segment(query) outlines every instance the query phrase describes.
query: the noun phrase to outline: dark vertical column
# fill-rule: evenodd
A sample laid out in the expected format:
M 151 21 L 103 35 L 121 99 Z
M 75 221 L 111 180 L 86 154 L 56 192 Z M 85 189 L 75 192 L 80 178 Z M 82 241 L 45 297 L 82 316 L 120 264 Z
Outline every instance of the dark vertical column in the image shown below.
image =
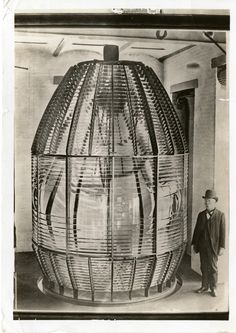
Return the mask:
M 161 279 L 160 284 L 158 284 L 158 287 L 157 285 L 158 292 L 162 292 L 163 290 L 164 285 L 164 281 L 168 272 L 171 262 L 173 256 L 173 252 L 170 252 L 169 255 L 166 265 L 165 270 L 164 269 L 163 275 Z
M 148 297 L 149 293 L 149 289 L 151 285 L 152 281 L 156 266 L 157 259 L 156 255 L 153 259 L 152 267 L 150 271 L 150 273 L 149 280 L 145 289 L 145 297 Z
M 185 251 L 185 246 L 186 246 L 184 242 L 177 251 L 176 249 L 177 252 L 178 250 L 178 255 L 177 253 L 178 258 L 177 258 L 175 267 L 173 271 L 169 280 L 170 282 L 174 281 L 177 271 L 184 255 Z
M 111 262 L 111 301 L 113 301 L 113 285 L 114 271 L 114 261 L 112 257 Z
M 66 148 L 66 167 L 65 165 L 66 170 L 65 175 L 66 173 L 65 182 L 65 188 L 66 208 L 65 206 L 66 212 L 66 262 L 67 266 L 68 274 L 73 290 L 73 294 L 76 299 L 79 292 L 73 279 L 73 268 L 70 261 L 70 248 L 71 244 L 69 243 L 73 240 L 70 240 L 70 203 L 71 187 L 72 159 L 71 155 L 72 153 L 77 123 L 79 118 L 80 110 L 80 106 L 85 86 L 92 72 L 92 67 L 91 63 L 86 70 L 84 81 L 82 82 L 82 86 L 79 95 L 74 109 L 70 127 L 68 137 Z M 73 220 L 73 229 L 75 245 L 77 244 L 77 231 L 75 230 L 76 226 Z M 76 207 L 76 201 L 73 206 Z M 77 197 L 75 195 L 75 200 Z M 77 157 L 72 157 L 75 158 Z
M 111 173 L 112 178 L 111 197 L 110 204 L 111 214 L 110 216 L 111 220 L 110 224 L 111 242 L 111 256 L 113 261 L 113 233 L 114 215 L 114 205 L 115 199 L 114 194 L 115 196 L 114 190 L 115 190 L 114 186 L 115 168 L 115 159 L 114 155 L 115 151 L 115 146 L 114 121 L 114 81 L 113 83 L 114 77 L 113 70 L 114 70 L 112 65 L 112 76 L 111 80 L 112 86 L 112 101 L 111 110 L 112 130 L 112 166 Z
M 73 268 L 72 268 L 70 256 L 68 255 L 66 259 L 66 262 L 69 276 L 73 290 L 73 296 L 76 300 L 78 297 L 78 289 L 77 287 L 75 278 L 73 272 Z
M 64 293 L 64 288 L 62 280 L 59 272 L 58 271 L 57 265 L 55 261 L 55 256 L 54 258 L 55 254 L 53 252 L 49 251 L 48 254 L 49 252 L 49 257 L 51 264 L 56 280 L 59 287 L 59 292 L 62 296 Z
M 129 292 L 129 298 L 131 301 L 132 297 L 132 291 L 135 277 L 136 265 L 136 258 L 133 259 L 133 265 L 132 267 L 131 278 Z
M 157 243 L 158 239 L 158 207 L 159 189 L 159 155 L 157 155 L 156 158 L 156 169 L 155 186 L 155 195 L 156 193 L 155 200 L 155 210 L 154 233 L 155 231 L 154 240 L 154 254 L 155 252 L 157 257 L 158 253 L 158 247 Z
M 48 282 L 49 283 L 49 287 L 50 289 L 54 289 L 55 285 L 55 283 L 52 279 L 52 277 L 50 275 L 50 270 L 49 270 L 41 253 L 41 248 L 38 248 L 38 253 L 37 251 L 38 255 L 39 263 L 41 262 L 42 263 L 42 267 L 44 267 L 44 271 L 46 272 L 46 276 L 50 278 L 45 282 Z M 45 251 L 44 252 L 45 254 Z
M 114 68 L 112 64 L 112 75 L 111 79 L 112 89 L 111 111 L 112 129 L 112 171 L 111 169 L 112 177 L 111 195 L 110 206 L 110 213 L 111 211 L 110 217 L 111 221 L 110 222 L 110 227 L 111 247 L 111 301 L 113 301 L 113 284 L 114 268 L 114 264 L 113 259 L 114 255 L 113 250 L 114 252 L 113 245 L 114 247 L 113 240 L 113 236 L 114 216 L 114 211 L 115 195 L 114 190 L 115 192 L 114 184 L 115 184 L 114 180 L 115 174 L 115 159 L 114 155 L 115 151 L 115 147 L 114 120 Z M 112 47 L 108 49 L 111 50 L 113 58 L 119 55 L 118 52 L 118 47 L 114 47 L 113 49 Z M 106 45 L 104 48 L 104 61 L 106 56 Z
M 111 301 L 113 301 L 113 286 L 114 268 L 114 248 L 113 235 L 114 217 L 114 204 L 115 200 L 114 195 L 115 195 L 114 190 L 114 184 L 115 166 L 115 159 L 113 155 L 112 160 L 112 190 L 111 188 L 112 194 L 112 198 L 110 203 L 111 211 L 111 224 L 110 228 L 111 240 Z
M 138 72 L 137 66 L 133 65 L 132 67 L 132 71 L 136 79 L 139 84 L 138 83 L 140 93 L 141 93 L 142 98 L 142 102 L 145 108 L 145 110 L 144 115 L 147 126 L 149 133 L 151 142 L 152 150 L 153 155 L 158 155 L 158 149 L 156 135 L 155 133 L 153 121 L 149 105 L 142 83 L 141 79 L 140 81 L 139 70 Z
M 91 156 L 92 152 L 92 147 L 94 131 L 94 124 L 96 113 L 96 102 L 97 90 L 98 90 L 101 73 L 101 70 L 103 66 L 100 63 L 99 68 L 98 75 L 97 77 L 95 89 L 94 93 L 93 104 L 91 119 L 90 128 L 89 138 L 89 142 L 88 155 Z
M 39 213 L 40 199 L 41 201 L 40 196 L 40 191 L 39 174 L 39 157 L 37 154 L 37 246 L 39 246 Z
M 66 211 L 66 261 L 70 260 L 69 259 L 69 251 L 70 233 L 70 192 L 70 179 L 71 167 L 71 163 L 70 159 L 67 153 L 66 158 L 66 176 L 65 180 L 66 184 L 65 188 L 66 192 L 65 195 L 66 203 L 65 201 L 66 207 L 65 206 Z M 69 272 L 68 274 L 70 275 Z
M 90 280 L 91 294 L 91 299 L 93 303 L 95 299 L 95 293 L 93 279 L 92 266 L 91 259 L 92 258 L 88 257 L 88 262 L 89 276 Z
M 150 110 L 149 104 L 139 75 L 140 73 L 137 68 L 137 66 L 132 65 L 132 72 L 134 76 L 139 84 L 138 85 L 139 91 L 142 97 L 142 102 L 144 106 L 144 115 L 149 134 L 151 142 L 152 150 L 152 154 L 155 156 L 159 155 L 158 154 L 158 149 L 157 142 L 152 116 Z M 139 248 L 139 254 L 141 253 L 141 249 L 143 241 L 144 223 L 145 223 L 144 219 L 144 215 L 143 218 L 140 216 L 141 223 L 140 224 Z M 140 205 L 140 215 L 142 214 L 143 216 L 143 209 L 142 196 L 141 189 L 139 185 L 139 182 L 138 175 L 135 174 Z
M 188 235 L 189 234 L 188 221 L 188 212 L 187 208 L 188 196 L 187 198 L 188 190 L 188 169 L 189 159 L 189 155 L 190 154 L 186 153 L 184 155 L 184 168 L 183 172 L 184 182 L 184 195 L 183 208 L 183 212 L 184 216 L 186 213 L 186 222 L 184 220 L 184 224 L 186 223 L 187 233 L 187 240 L 185 241 L 188 241 L 188 237 L 189 235 L 191 238 L 191 233 Z M 191 231 L 191 229 L 189 230 Z
M 32 246 L 34 251 L 35 251 L 38 261 L 40 267 L 44 277 L 45 277 L 46 281 L 48 279 L 48 275 L 46 270 L 43 264 L 43 263 L 40 252 L 38 248 L 38 246 L 34 245 L 34 244 L 33 242 L 33 246 Z

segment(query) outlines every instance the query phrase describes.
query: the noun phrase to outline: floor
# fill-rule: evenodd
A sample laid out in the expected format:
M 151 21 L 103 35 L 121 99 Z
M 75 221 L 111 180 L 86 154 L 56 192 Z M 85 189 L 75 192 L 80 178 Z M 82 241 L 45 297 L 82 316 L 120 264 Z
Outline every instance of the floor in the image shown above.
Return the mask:
M 67 303 L 50 296 L 44 294 L 37 288 L 37 282 L 41 274 L 40 270 L 33 252 L 28 252 L 24 253 L 16 253 L 15 262 L 16 273 L 15 284 L 15 313 L 37 312 L 58 313 L 95 314 L 140 314 L 176 314 L 223 313 L 228 312 L 228 293 L 225 284 L 220 284 L 218 288 L 218 297 L 214 298 L 208 293 L 201 295 L 194 291 L 199 288 L 201 281 L 200 276 L 190 269 L 189 256 L 185 256 L 178 270 L 178 274 L 182 281 L 182 287 L 171 295 L 163 299 L 155 300 L 146 300 L 142 302 L 122 305 L 103 306 L 93 306 L 73 304 Z

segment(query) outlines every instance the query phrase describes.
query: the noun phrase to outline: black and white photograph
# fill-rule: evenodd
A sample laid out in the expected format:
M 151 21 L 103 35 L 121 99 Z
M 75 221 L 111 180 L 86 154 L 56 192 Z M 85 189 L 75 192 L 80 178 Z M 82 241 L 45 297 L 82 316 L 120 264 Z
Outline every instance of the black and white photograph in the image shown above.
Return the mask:
M 13 222 L 8 229 L 12 236 L 13 253 L 12 292 L 12 317 L 14 321 L 33 320 L 72 320 L 135 320 L 137 325 L 140 320 L 169 320 L 228 321 L 231 314 L 229 303 L 230 293 L 229 273 L 230 251 L 230 97 L 229 60 L 231 15 L 229 9 L 189 9 L 119 8 L 39 11 L 40 10 L 15 10 L 13 38 L 14 67 L 13 160 Z

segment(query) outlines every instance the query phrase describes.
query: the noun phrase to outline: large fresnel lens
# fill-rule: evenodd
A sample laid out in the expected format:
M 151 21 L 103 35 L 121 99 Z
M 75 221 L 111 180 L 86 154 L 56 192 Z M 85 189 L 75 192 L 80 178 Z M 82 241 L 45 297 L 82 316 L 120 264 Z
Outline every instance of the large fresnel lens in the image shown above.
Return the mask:
M 176 113 L 166 92 L 153 70 L 140 62 L 124 61 L 118 60 L 116 47 L 105 46 L 105 61 L 92 60 L 81 63 L 70 68 L 52 97 L 40 122 L 32 147 L 32 202 L 33 224 L 33 246 L 43 274 L 43 288 L 49 292 L 66 298 L 80 301 L 109 302 L 125 302 L 149 295 L 163 295 L 176 284 L 175 274 L 183 254 L 187 238 L 187 189 L 188 149 Z

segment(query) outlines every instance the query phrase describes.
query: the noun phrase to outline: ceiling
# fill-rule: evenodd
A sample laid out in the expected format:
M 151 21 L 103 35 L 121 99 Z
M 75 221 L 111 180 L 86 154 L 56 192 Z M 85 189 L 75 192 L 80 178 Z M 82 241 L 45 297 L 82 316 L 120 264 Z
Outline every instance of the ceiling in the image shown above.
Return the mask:
M 58 57 L 62 52 L 77 50 L 88 50 L 97 52 L 102 54 L 104 44 L 114 44 L 119 46 L 121 56 L 126 53 L 146 54 L 154 57 L 162 61 L 176 54 L 184 51 L 198 44 L 202 44 L 206 45 L 213 42 L 205 35 L 203 31 L 164 30 L 150 29 L 118 29 L 100 28 L 96 29 L 88 28 L 17 28 L 15 31 L 15 46 L 24 45 L 45 49 L 53 55 L 51 56 Z M 211 38 L 225 50 L 226 46 L 226 32 L 218 31 L 208 32 Z

